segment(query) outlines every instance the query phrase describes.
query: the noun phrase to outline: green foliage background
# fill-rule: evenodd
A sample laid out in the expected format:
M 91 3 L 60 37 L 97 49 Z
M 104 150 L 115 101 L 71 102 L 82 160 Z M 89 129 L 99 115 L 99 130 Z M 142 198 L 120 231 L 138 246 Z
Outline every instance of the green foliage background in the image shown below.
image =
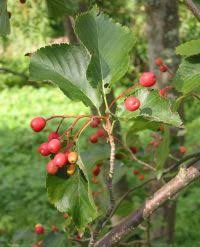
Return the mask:
M 0 73 L 0 165 L 1 169 L 0 176 L 0 246 L 5 247 L 31 246 L 36 239 L 33 230 L 35 223 L 42 222 L 48 230 L 52 224 L 57 224 L 60 228 L 64 228 L 64 219 L 47 201 L 47 196 L 45 190 L 45 161 L 37 153 L 37 146 L 47 138 L 47 132 L 35 136 L 29 128 L 29 122 L 32 117 L 38 115 L 49 116 L 55 114 L 71 113 L 80 114 L 89 110 L 80 103 L 73 103 L 64 97 L 60 91 L 52 86 L 47 85 L 43 86 L 36 84 L 35 87 L 27 86 L 28 82 L 17 76 Z M 44 1 L 34 0 L 29 0 L 25 6 L 14 0 L 10 0 L 8 8 L 12 13 L 11 23 L 12 31 L 8 37 L 0 38 L 0 67 L 6 67 L 16 71 L 28 74 L 28 67 L 29 59 L 23 55 L 47 44 L 53 39 L 63 35 L 63 29 L 61 20 L 49 19 Z M 147 65 L 147 41 L 144 35 L 145 25 L 144 7 L 142 1 L 118 0 L 95 2 L 116 20 L 131 27 L 137 39 L 133 52 L 133 63 L 127 76 L 116 84 L 118 94 L 119 87 L 128 85 L 138 77 L 139 71 Z M 194 184 L 188 191 L 182 193 L 179 203 L 177 214 L 176 237 L 176 246 L 190 247 L 200 244 L 199 234 L 200 228 L 200 218 L 197 212 L 200 202 L 198 186 Z M 190 152 L 199 149 L 199 138 L 197 134 L 200 128 L 200 111 L 197 100 L 188 99 L 185 104 L 186 116 L 186 146 Z M 200 26 L 191 14 L 184 7 L 180 5 L 180 37 L 182 42 L 200 37 Z M 134 198 L 133 206 L 135 207 L 144 199 L 145 191 L 141 190 Z M 132 209 L 129 205 L 122 205 L 117 214 L 127 213 Z M 143 138 L 144 145 L 149 139 L 150 132 L 146 131 L 140 134 Z M 83 150 L 87 145 L 87 141 L 83 138 L 81 145 Z M 130 184 L 138 182 L 130 175 Z M 48 129 L 53 128 L 52 124 Z

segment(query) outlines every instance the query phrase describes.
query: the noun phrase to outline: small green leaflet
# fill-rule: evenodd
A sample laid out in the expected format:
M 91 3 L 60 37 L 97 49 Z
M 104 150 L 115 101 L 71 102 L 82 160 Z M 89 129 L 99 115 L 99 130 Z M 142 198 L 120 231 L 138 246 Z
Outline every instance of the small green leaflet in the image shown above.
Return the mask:
M 175 126 L 177 127 L 181 127 L 182 123 L 182 122 L 177 112 L 172 112 L 169 100 L 166 99 L 160 96 L 159 95 L 157 90 L 140 89 L 134 92 L 134 96 L 138 98 L 140 100 L 141 106 L 137 111 L 131 112 L 125 109 L 124 105 L 122 104 L 117 111 L 117 116 L 122 119 L 127 120 L 125 121 L 132 119 L 134 120 L 138 118 L 141 120 L 142 119 L 153 122 L 162 123 Z
M 101 103 L 100 97 L 98 94 L 97 89 L 92 87 L 86 77 L 86 71 L 90 61 L 90 57 L 88 53 L 84 47 L 79 45 L 75 46 L 64 44 L 60 45 L 54 45 L 45 47 L 40 49 L 34 53 L 31 59 L 30 66 L 30 80 L 37 81 L 50 81 L 54 83 L 63 91 L 66 96 L 75 101 L 82 101 L 85 105 L 99 107 Z
M 187 94 L 193 91 L 199 90 L 200 88 L 200 55 L 196 55 L 184 59 L 181 63 L 172 82 L 173 86 L 175 87 L 177 91 L 184 93 L 182 94 Z
M 84 230 L 88 223 L 92 222 L 97 216 L 97 212 L 94 203 L 91 203 L 92 198 L 89 197 L 88 188 L 88 183 L 83 174 L 82 174 L 78 168 L 75 173 L 67 179 L 62 178 L 57 176 L 48 175 L 47 178 L 46 185 L 49 199 L 52 204 L 61 212 L 66 212 L 71 216 L 74 223 L 78 230 Z
M 46 2 L 48 10 L 50 16 L 55 18 L 56 17 L 62 17 L 64 15 L 71 15 L 75 14 L 75 13 L 78 9 L 78 2 L 73 0 L 46 0 Z
M 0 35 L 4 36 L 9 34 L 10 32 L 10 28 L 9 15 L 7 9 L 7 0 L 1 0 L 0 3 Z
M 115 82 L 121 78 L 125 74 L 128 69 L 129 61 L 129 56 L 128 54 L 132 48 L 135 40 L 131 31 L 127 27 L 123 27 L 118 23 L 114 23 L 112 19 L 107 16 L 103 14 L 98 12 L 97 8 L 93 8 L 92 10 L 79 15 L 76 20 L 75 25 L 75 30 L 80 39 L 92 55 L 92 58 L 88 70 L 88 77 L 91 78 L 92 82 L 95 86 L 99 85 L 102 86 L 101 83 L 107 84 Z

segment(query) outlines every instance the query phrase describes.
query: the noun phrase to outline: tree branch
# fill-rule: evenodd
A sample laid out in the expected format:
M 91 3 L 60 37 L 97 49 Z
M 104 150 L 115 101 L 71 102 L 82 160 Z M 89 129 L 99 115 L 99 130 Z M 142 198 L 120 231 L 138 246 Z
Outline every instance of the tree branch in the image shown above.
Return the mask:
M 199 5 L 192 0 L 185 0 L 185 2 L 186 6 L 190 9 L 194 16 L 200 21 L 200 5 Z
M 23 73 L 17 72 L 7 68 L 1 67 L 0 70 L 0 72 L 8 73 L 21 77 L 26 80 L 28 80 L 28 76 Z
M 177 193 L 181 191 L 191 183 L 200 177 L 200 161 L 198 163 L 188 168 L 181 168 L 178 174 L 172 179 L 157 191 L 150 198 L 146 200 L 146 202 L 134 212 L 123 220 L 123 221 L 113 228 L 110 232 L 97 242 L 94 246 L 97 247 L 107 247 L 111 246 L 119 241 L 146 219 L 150 216 L 164 203 L 169 199 L 173 198 Z

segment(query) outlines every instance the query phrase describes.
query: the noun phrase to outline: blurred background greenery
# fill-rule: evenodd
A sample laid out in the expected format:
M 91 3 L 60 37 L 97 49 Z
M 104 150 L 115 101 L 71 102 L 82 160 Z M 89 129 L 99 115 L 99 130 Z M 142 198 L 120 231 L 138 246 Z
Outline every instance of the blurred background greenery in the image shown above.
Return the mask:
M 64 36 L 64 27 L 61 19 L 56 20 L 48 17 L 45 1 L 29 0 L 26 5 L 21 5 L 18 1 L 10 0 L 7 5 L 12 14 L 11 23 L 12 31 L 9 36 L 0 38 L 0 159 L 0 234 L 0 246 L 31 246 L 35 240 L 33 230 L 35 223 L 42 222 L 48 229 L 54 224 L 62 227 L 64 219 L 48 202 L 45 190 L 45 165 L 46 161 L 37 154 L 37 146 L 47 138 L 47 132 L 36 135 L 29 129 L 29 122 L 32 117 L 40 115 L 45 116 L 68 113 L 78 114 L 90 111 L 80 103 L 72 102 L 63 96 L 59 90 L 51 85 L 27 82 L 29 59 L 25 54 L 34 51 L 38 48 L 53 42 L 58 38 Z M 116 20 L 132 29 L 137 39 L 132 55 L 133 63 L 126 77 L 116 84 L 116 88 L 127 86 L 137 79 L 140 72 L 148 66 L 147 49 L 147 38 L 145 34 L 145 24 L 144 1 L 124 0 L 112 0 L 110 1 L 95 1 L 102 9 Z M 189 191 L 183 193 L 178 203 L 175 246 L 187 247 L 200 245 L 199 233 L 200 229 L 200 215 L 195 213 L 200 205 L 199 189 L 194 184 Z M 197 134 L 200 128 L 200 110 L 197 105 L 198 101 L 188 99 L 185 104 L 186 114 L 186 146 L 190 152 L 199 149 L 199 138 Z M 180 43 L 200 37 L 200 26 L 195 19 L 181 3 L 179 8 L 180 24 Z M 136 202 L 143 200 L 144 192 L 136 196 Z M 53 129 L 53 125 L 49 125 L 47 129 Z M 82 146 L 86 145 L 84 140 Z

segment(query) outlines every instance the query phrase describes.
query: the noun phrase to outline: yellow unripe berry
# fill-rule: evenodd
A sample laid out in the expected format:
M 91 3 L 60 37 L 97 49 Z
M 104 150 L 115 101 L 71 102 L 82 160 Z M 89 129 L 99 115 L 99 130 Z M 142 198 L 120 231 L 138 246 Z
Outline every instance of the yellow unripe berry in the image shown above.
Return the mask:
M 70 164 L 67 169 L 67 174 L 69 175 L 73 175 L 74 174 L 76 169 L 76 165 L 74 164 Z
M 77 162 L 78 158 L 78 154 L 75 152 L 70 152 L 68 155 L 68 159 L 69 163 L 73 164 Z

